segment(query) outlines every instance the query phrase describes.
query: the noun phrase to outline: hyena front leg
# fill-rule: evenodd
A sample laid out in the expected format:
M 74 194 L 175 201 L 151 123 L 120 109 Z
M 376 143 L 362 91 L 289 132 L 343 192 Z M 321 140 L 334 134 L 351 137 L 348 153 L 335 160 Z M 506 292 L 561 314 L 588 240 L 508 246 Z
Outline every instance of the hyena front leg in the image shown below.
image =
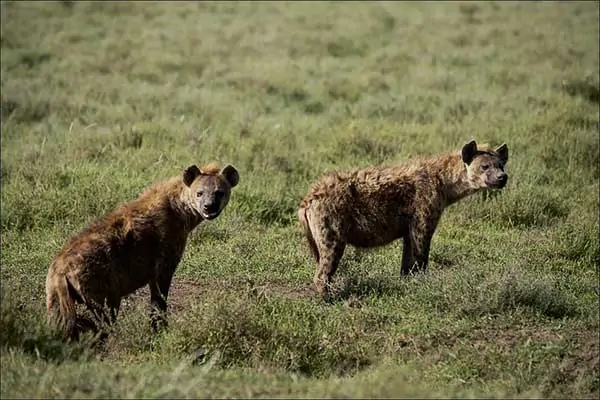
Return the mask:
M 401 275 L 409 275 L 427 269 L 431 239 L 431 235 L 424 235 L 413 237 L 415 236 L 409 235 L 412 237 L 405 238 L 404 241 Z
M 174 272 L 174 268 L 166 268 L 159 271 L 158 276 L 150 281 L 151 309 L 150 314 L 151 326 L 154 332 L 158 332 L 159 328 L 166 328 L 168 325 L 166 317 L 167 305 L 167 299 L 169 290 Z
M 411 272 L 414 262 L 411 243 L 410 236 L 403 237 L 403 251 L 402 258 L 401 275 L 407 275 Z
M 409 233 L 404 239 L 401 275 L 409 275 L 413 273 L 426 270 L 428 263 L 431 242 L 435 229 L 437 221 L 428 222 L 423 220 L 415 220 L 410 225 Z

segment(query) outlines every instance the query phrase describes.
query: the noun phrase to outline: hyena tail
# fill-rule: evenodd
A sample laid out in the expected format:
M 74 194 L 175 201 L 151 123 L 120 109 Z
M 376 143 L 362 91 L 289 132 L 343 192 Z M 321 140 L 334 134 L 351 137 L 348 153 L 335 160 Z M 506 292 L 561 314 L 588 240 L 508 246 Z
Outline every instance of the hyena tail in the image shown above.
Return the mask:
M 307 207 L 303 205 L 299 208 L 298 213 L 299 218 L 305 235 L 307 239 L 309 246 L 315 259 L 318 264 L 320 257 L 316 243 L 313 235 L 311 229 L 307 214 Z
M 54 275 L 49 274 L 46 285 L 48 319 L 48 323 L 57 325 L 63 332 L 66 337 L 70 339 L 77 339 L 77 334 L 76 324 L 77 320 L 75 299 L 71 294 L 75 290 L 64 275 L 60 274 Z

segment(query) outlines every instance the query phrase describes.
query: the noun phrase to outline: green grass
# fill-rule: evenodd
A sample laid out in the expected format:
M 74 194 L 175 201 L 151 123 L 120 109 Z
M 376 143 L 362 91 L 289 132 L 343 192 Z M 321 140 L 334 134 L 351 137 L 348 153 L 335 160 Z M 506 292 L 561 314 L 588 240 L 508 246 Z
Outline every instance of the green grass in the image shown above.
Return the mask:
M 599 117 L 598 2 L 373 2 L 369 3 L 195 2 L 174 4 L 141 2 L 2 2 L 1 185 L 2 292 L 0 349 L 1 373 L 0 397 L 114 398 L 119 397 L 510 397 L 597 398 L 600 393 L 599 368 Z M 93 219 L 133 198 L 154 181 L 181 173 L 188 165 L 214 160 L 235 165 L 242 177 L 224 214 L 216 220 L 202 225 L 191 235 L 170 296 L 170 330 L 153 337 L 147 319 L 148 291 L 128 298 L 106 349 L 93 351 L 86 343 L 63 345 L 45 325 L 45 279 L 47 268 L 66 240 Z M 325 171 L 404 161 L 415 156 L 457 150 L 471 138 L 494 145 L 506 142 L 510 148 L 509 185 L 494 197 L 474 196 L 447 209 L 434 238 L 429 272 L 410 279 L 400 279 L 401 242 L 366 253 L 348 249 L 336 278 L 338 301 L 328 305 L 311 292 L 314 264 L 296 221 L 296 208 L 312 182 Z

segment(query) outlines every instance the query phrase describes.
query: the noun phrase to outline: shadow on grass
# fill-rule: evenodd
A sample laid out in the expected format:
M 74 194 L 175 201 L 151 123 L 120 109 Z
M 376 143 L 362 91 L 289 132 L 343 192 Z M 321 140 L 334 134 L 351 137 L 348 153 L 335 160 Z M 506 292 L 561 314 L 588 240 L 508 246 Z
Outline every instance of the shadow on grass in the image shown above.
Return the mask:
M 358 276 L 345 277 L 344 282 L 334 283 L 330 297 L 325 299 L 327 303 L 332 304 L 343 302 L 349 307 L 360 308 L 363 300 L 369 297 L 380 297 L 385 296 L 402 297 L 404 302 L 415 304 L 437 312 L 441 311 L 466 316 L 498 315 L 521 309 L 552 319 L 560 319 L 580 316 L 582 311 L 577 300 L 564 288 L 562 283 L 551 278 L 520 271 L 514 271 L 498 276 L 469 276 L 467 271 L 447 271 L 445 267 L 433 269 L 407 277 L 391 276 L 368 277 Z
M 411 280 L 411 277 L 393 276 L 384 277 L 380 276 L 375 277 L 355 276 L 347 276 L 333 283 L 330 297 L 325 302 L 332 304 L 344 302 L 351 307 L 360 307 L 360 301 L 368 297 L 377 297 L 391 295 L 400 295 L 405 293 L 407 283 Z
M 500 277 L 490 279 L 487 283 L 481 286 L 477 294 L 471 294 L 463 289 L 459 290 L 452 302 L 459 315 L 468 316 L 498 315 L 519 309 L 529 310 L 529 312 L 553 319 L 561 319 L 579 316 L 582 312 L 575 298 L 567 292 L 560 282 L 550 278 L 538 276 L 532 273 L 527 273 L 516 271 L 512 271 Z M 457 281 L 449 285 L 461 285 Z
M 19 123 L 32 123 L 41 121 L 49 115 L 50 111 L 50 104 L 44 100 L 40 100 L 24 98 L 17 99 L 9 97 L 3 98 L 0 102 L 1 117 L 3 121 L 6 119 L 10 118 Z
M 600 103 L 600 88 L 597 83 L 594 83 L 588 80 L 571 80 L 573 81 L 562 82 L 562 90 L 569 95 L 573 97 L 577 96 L 582 98 L 588 101 L 596 104 Z

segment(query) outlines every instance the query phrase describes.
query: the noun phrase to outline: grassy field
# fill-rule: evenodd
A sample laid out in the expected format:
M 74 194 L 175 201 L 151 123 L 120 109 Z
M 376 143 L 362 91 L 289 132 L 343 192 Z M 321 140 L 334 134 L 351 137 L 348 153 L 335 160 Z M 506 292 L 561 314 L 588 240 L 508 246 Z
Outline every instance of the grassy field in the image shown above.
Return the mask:
M 540 397 L 597 398 L 600 393 L 599 368 L 599 101 L 598 2 L 424 3 L 262 2 L 121 3 L 117 2 L 2 2 L 1 197 L 1 397 L 115 398 L 120 397 Z M 223 216 L 200 226 L 191 236 L 169 298 L 170 329 L 153 337 L 146 315 L 149 299 L 145 289 L 127 299 L 106 349 L 62 344 L 45 325 L 45 278 L 49 264 L 67 239 L 92 220 L 133 198 L 154 181 L 179 174 L 190 164 L 214 161 L 236 165 L 242 177 Z M 434 237 L 429 272 L 410 279 L 400 278 L 401 242 L 369 252 L 347 251 L 336 276 L 337 296 L 332 305 L 321 301 L 311 289 L 315 265 L 300 232 L 295 209 L 313 181 L 328 170 L 406 161 L 415 156 L 455 151 L 472 138 L 495 145 L 509 144 L 508 188 L 491 199 L 476 195 L 448 208 Z

